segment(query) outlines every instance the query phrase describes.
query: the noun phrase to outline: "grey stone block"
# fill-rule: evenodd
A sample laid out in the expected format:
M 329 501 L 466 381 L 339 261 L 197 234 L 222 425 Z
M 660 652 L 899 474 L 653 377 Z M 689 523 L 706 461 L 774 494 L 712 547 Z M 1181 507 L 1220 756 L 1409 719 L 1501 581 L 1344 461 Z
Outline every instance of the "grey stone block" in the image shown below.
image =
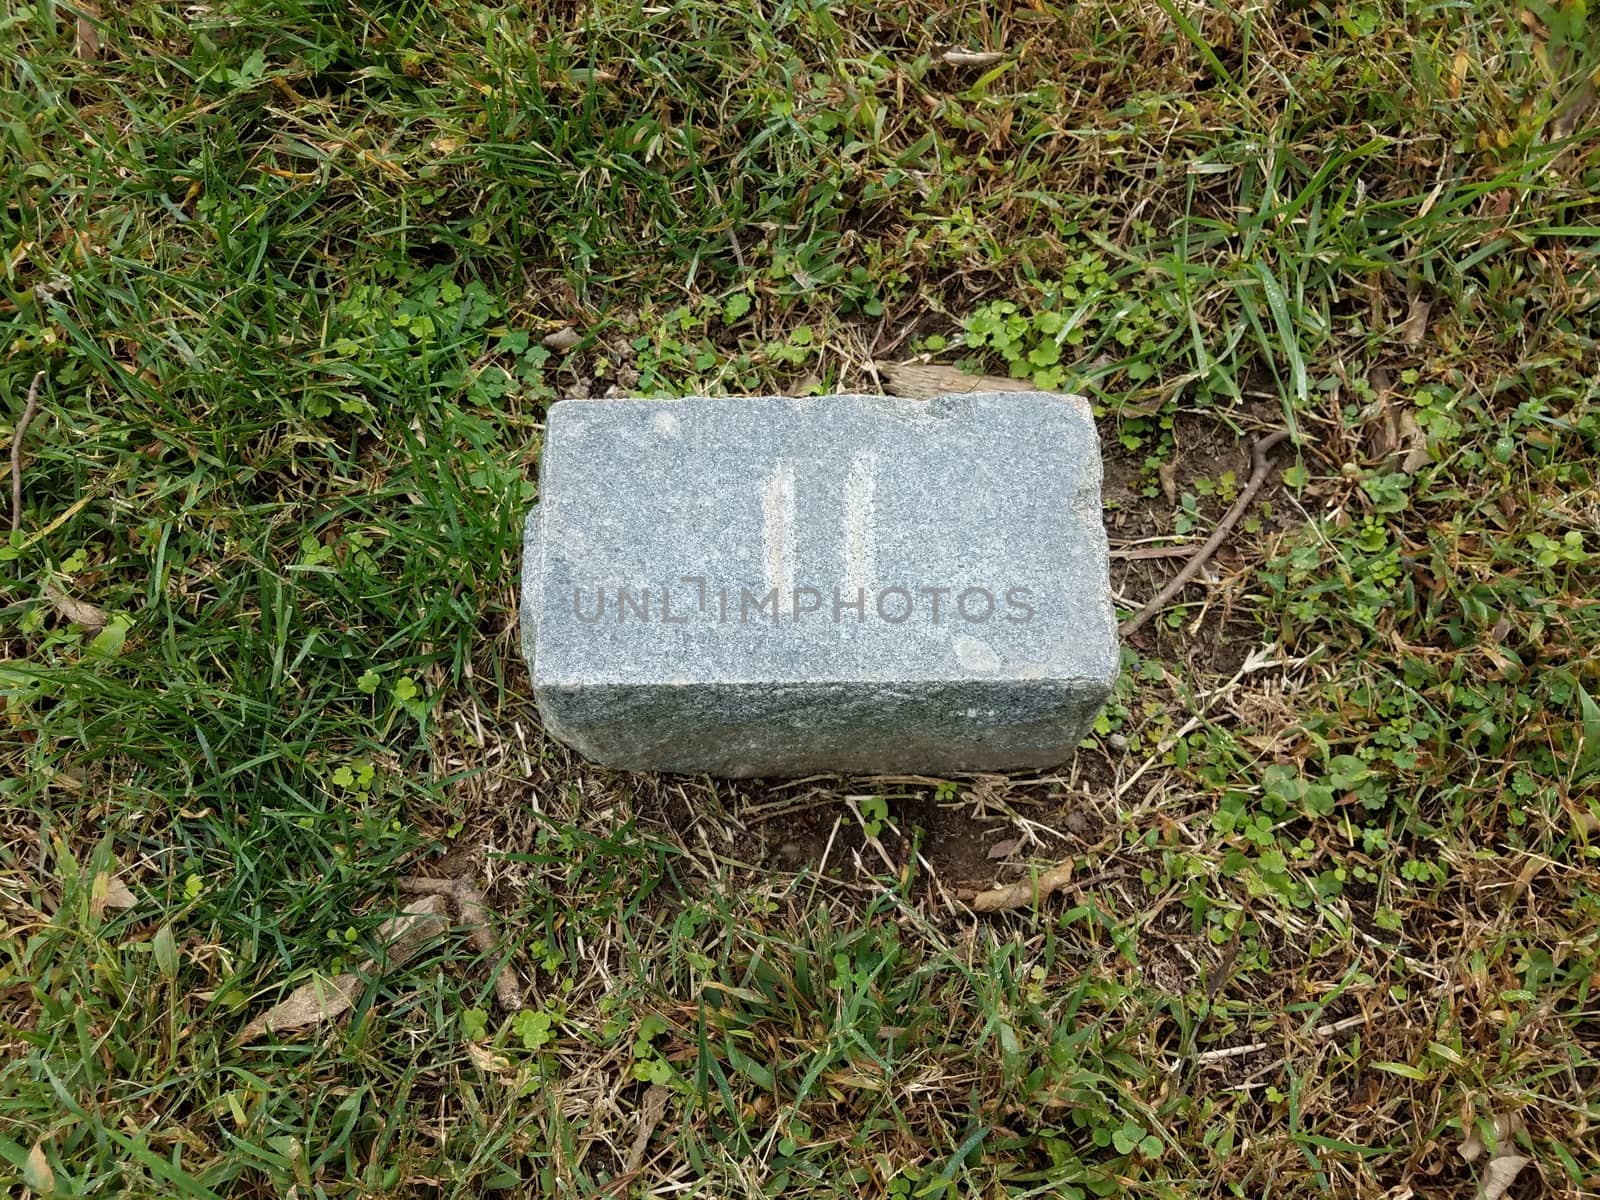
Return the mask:
M 1056 765 L 1081 741 L 1116 679 L 1119 656 L 1101 508 L 1099 443 L 1086 400 L 1042 393 L 982 393 L 919 400 L 853 395 L 793 399 L 571 400 L 550 409 L 541 468 L 540 502 L 527 519 L 522 582 L 522 639 L 545 729 L 599 763 L 627 769 L 748 776 L 838 772 L 942 772 Z

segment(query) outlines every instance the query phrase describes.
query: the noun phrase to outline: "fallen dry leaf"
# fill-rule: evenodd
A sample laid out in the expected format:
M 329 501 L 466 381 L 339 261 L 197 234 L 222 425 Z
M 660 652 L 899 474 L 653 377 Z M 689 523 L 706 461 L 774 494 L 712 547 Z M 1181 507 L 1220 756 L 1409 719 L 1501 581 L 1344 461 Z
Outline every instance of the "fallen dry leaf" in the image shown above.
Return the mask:
M 414 898 L 401 914 L 383 923 L 376 934 L 380 949 L 378 965 L 385 968 L 399 965 L 446 932 L 448 925 L 449 902 L 445 896 L 430 895 Z
M 1451 100 L 1459 99 L 1468 74 L 1470 62 L 1468 50 L 1463 46 L 1457 49 L 1454 57 L 1450 74 L 1447 84 L 1447 94 Z
M 41 1143 L 36 1142 L 28 1153 L 24 1169 L 24 1182 L 27 1188 L 40 1195 L 47 1194 L 55 1189 L 55 1181 L 53 1172 L 44 1153 Z
M 1479 1200 L 1501 1200 L 1515 1181 L 1519 1172 L 1533 1160 L 1519 1155 L 1506 1155 L 1492 1160 L 1488 1163 L 1478 1192 Z
M 116 909 L 128 909 L 136 906 L 137 902 L 136 898 L 129 887 L 117 876 L 113 875 L 108 881 L 106 895 L 106 907 Z
M 286 998 L 247 1024 L 236 1037 L 238 1043 L 248 1042 L 265 1034 L 292 1031 L 323 1023 L 340 1015 L 352 1007 L 363 986 L 361 978 L 353 973 L 345 973 L 331 979 L 318 977 L 296 989 Z
M 1399 457 L 1398 467 L 1406 474 L 1413 474 L 1431 460 L 1428 450 L 1427 438 L 1417 421 L 1413 409 L 1390 394 L 1380 398 L 1379 403 L 1382 407 L 1378 419 L 1371 424 L 1370 446 L 1373 458 L 1386 462 Z
M 887 383 L 889 391 L 902 397 L 927 398 L 941 395 L 977 392 L 1019 392 L 1040 390 L 1030 381 L 989 375 L 975 376 L 948 366 L 913 362 L 899 363 L 877 362 L 873 366 Z
M 1175 465 L 1170 462 L 1161 462 L 1157 468 L 1157 474 L 1162 492 L 1168 503 L 1172 505 L 1177 505 L 1178 497 Z
M 497 947 L 489 915 L 482 893 L 466 878 L 447 879 L 413 876 L 398 880 L 400 890 L 416 895 L 442 897 L 454 904 L 460 923 L 466 928 L 469 944 L 487 959 L 492 958 Z M 502 960 L 495 970 L 493 980 L 497 1001 L 506 1012 L 518 1011 L 522 1005 L 520 986 L 508 961 Z
M 236 1042 L 245 1043 L 265 1034 L 298 1030 L 334 1019 L 352 1007 L 363 986 L 362 974 L 345 973 L 331 979 L 319 976 L 291 992 L 289 996 L 247 1024 L 236 1037 Z M 403 912 L 380 925 L 377 933 L 382 963 L 368 958 L 360 969 L 363 974 L 399 965 L 446 930 L 448 902 L 444 896 L 426 895 L 412 900 Z
M 1402 327 L 1402 343 L 1409 348 L 1413 348 L 1420 344 L 1424 337 L 1432 304 L 1419 294 L 1411 298 L 1408 314 Z
M 1000 51 L 972 51 L 954 48 L 945 52 L 941 57 L 943 62 L 949 65 L 963 67 L 986 67 L 1002 61 L 1005 57 L 1005 53 Z
M 90 904 L 91 914 L 97 918 L 107 909 L 121 910 L 134 907 L 137 902 L 132 892 L 118 876 L 105 872 L 98 872 L 91 885 Z
M 593 85 L 614 82 L 618 77 L 616 73 L 602 68 L 576 68 L 554 77 L 553 82 L 559 86 L 585 89 Z
M 642 1166 L 651 1136 L 663 1117 L 671 1093 L 664 1085 L 654 1084 L 647 1091 L 641 1103 L 639 1127 L 624 1163 L 625 1174 L 637 1172 Z
M 1399 464 L 1401 471 L 1408 475 L 1414 474 L 1431 461 L 1427 445 L 1427 439 L 1417 422 L 1411 409 L 1405 408 L 1399 411 L 1398 424 L 1401 445 L 1407 449 Z
M 560 353 L 567 353 L 579 345 L 583 340 L 581 335 L 571 326 L 565 326 L 546 335 L 541 341 L 545 348 Z
M 1504 1148 L 1513 1137 L 1524 1128 L 1524 1121 L 1519 1113 L 1504 1113 L 1495 1115 L 1489 1120 L 1494 1149 L 1498 1151 Z M 1457 1151 L 1466 1163 L 1472 1163 L 1482 1156 L 1489 1147 L 1485 1143 L 1480 1122 L 1473 1122 Z
M 487 1047 L 477 1042 L 468 1041 L 466 1045 L 467 1054 L 477 1068 L 487 1074 L 507 1074 L 514 1068 L 509 1059 L 492 1051 Z
M 1586 113 L 1596 101 L 1596 80 L 1592 77 L 1584 80 L 1559 106 L 1560 112 L 1552 119 L 1549 126 L 1549 141 L 1561 141 L 1567 139 L 1577 130 L 1584 119 Z
M 76 19 L 75 52 L 80 59 L 91 61 L 98 59 L 101 53 L 101 46 L 96 23 L 100 16 L 98 7 L 89 0 L 78 0 L 79 12 Z
M 1046 898 L 1069 883 L 1073 873 L 1073 863 L 1065 862 L 1040 874 L 1036 877 L 1012 885 L 995 888 L 977 894 L 972 901 L 972 907 L 979 912 L 990 912 L 1023 906 Z
M 44 587 L 45 594 L 60 615 L 71 623 L 79 625 L 89 632 L 97 632 L 107 624 L 107 615 L 104 610 L 93 604 L 75 599 L 67 595 L 51 583 L 46 583 Z
M 1016 851 L 1021 845 L 1021 838 L 1012 838 L 1003 840 L 994 844 L 987 853 L 987 858 L 991 860 L 1003 859 Z

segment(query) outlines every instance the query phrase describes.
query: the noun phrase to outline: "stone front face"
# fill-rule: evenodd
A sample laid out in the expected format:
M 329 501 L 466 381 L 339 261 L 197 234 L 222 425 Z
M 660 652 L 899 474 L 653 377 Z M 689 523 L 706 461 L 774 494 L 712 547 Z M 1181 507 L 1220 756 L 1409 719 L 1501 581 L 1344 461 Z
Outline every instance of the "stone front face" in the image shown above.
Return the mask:
M 522 596 L 523 642 L 545 728 L 596 761 L 621 768 L 742 776 L 840 772 L 938 772 L 1056 765 L 1071 753 L 1109 693 L 1119 662 L 1100 500 L 1101 469 L 1096 432 L 1085 400 L 1037 393 L 985 393 L 916 400 L 876 397 L 564 401 L 551 408 L 541 469 L 541 501 L 527 520 Z

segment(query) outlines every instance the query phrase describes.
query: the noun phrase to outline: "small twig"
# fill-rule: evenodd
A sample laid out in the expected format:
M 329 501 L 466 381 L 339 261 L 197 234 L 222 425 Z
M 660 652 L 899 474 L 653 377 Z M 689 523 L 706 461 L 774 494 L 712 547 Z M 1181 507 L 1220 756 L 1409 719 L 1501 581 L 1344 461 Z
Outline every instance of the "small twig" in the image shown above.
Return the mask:
M 1171 546 L 1169 547 L 1145 547 L 1128 549 L 1112 548 L 1109 553 L 1111 558 L 1125 560 L 1147 560 L 1169 558 L 1187 558 L 1195 552 L 1191 546 Z
M 1281 430 L 1256 440 L 1252 448 L 1253 469 L 1249 480 L 1232 507 L 1218 524 L 1210 537 L 1168 584 L 1135 615 L 1121 625 L 1119 632 L 1123 638 L 1129 637 L 1141 628 L 1191 581 L 1222 544 L 1263 485 L 1272 465 L 1270 452 L 1290 435 Z
M 419 877 L 403 877 L 397 881 L 401 891 L 412 894 L 442 895 L 450 899 L 455 907 L 457 918 L 467 932 L 469 944 L 487 958 L 492 958 L 497 947 L 488 912 L 481 891 L 466 878 L 442 879 Z M 494 970 L 493 981 L 497 1002 L 504 1011 L 515 1012 L 523 1007 L 520 987 L 508 963 L 502 962 Z
M 1271 1049 L 1273 1044 L 1264 1041 L 1204 1051 L 1195 1056 L 1196 1063 L 1208 1063 L 1246 1056 Z M 1326 1039 L 1370 1021 L 1370 1014 L 1362 1013 L 1334 1022 L 1322 1024 L 1311 1031 L 1312 1035 L 1320 1039 Z M 1285 1059 L 1279 1058 L 1268 1066 L 1280 1063 Z
M 1257 1042 L 1205 1051 L 1195 1055 L 1195 1062 L 1200 1063 L 1208 1063 L 1246 1056 L 1271 1049 L 1273 1043 L 1265 1042 Z
M 11 531 L 15 532 L 20 529 L 22 504 L 21 456 L 24 433 L 35 412 L 40 384 L 47 374 L 46 370 L 39 370 L 35 374 L 30 384 L 24 409 L 13 433 L 11 450 L 12 502 Z

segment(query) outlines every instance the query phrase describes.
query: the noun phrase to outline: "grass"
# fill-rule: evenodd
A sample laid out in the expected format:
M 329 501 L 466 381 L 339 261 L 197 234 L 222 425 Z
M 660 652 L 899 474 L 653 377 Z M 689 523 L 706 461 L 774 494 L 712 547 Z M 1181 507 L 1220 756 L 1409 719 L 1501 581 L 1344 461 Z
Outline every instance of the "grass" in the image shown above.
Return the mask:
M 1600 1194 L 1600 570 L 1598 30 L 1582 2 L 978 5 L 304 3 L 97 7 L 10 3 L 1 18 L 0 393 L 13 431 L 34 372 L 48 373 L 23 443 L 19 527 L 5 546 L 0 823 L 0 1179 L 21 1193 L 149 1195 L 1245 1196 L 1456 1196 L 1492 1181 L 1491 1158 L 1527 1157 L 1510 1195 Z M 874 388 L 873 362 L 913 355 L 1087 391 L 1102 418 L 1115 542 L 1204 534 L 1235 494 L 1255 432 L 1288 426 L 1298 448 L 1211 573 L 1126 647 L 1124 676 L 1093 740 L 1058 775 L 754 784 L 616 776 L 542 736 L 516 650 L 514 575 L 547 404 L 568 395 Z M 364 962 L 409 873 L 465 870 L 487 887 L 500 943 L 485 959 L 459 929 L 363 985 L 348 1017 L 241 1046 L 238 1030 L 298 985 Z M 1033 909 L 975 919 L 957 892 L 1067 859 L 1079 882 Z M 1128 610 L 1158 589 L 1171 564 L 1118 560 Z M 527 986 L 523 1015 L 498 1012 L 489 980 L 502 959 Z M 947 64 L 948 47 L 1001 52 L 987 67 Z M 1499 1127 L 1497 1146 L 1470 1164 L 1456 1147 Z

